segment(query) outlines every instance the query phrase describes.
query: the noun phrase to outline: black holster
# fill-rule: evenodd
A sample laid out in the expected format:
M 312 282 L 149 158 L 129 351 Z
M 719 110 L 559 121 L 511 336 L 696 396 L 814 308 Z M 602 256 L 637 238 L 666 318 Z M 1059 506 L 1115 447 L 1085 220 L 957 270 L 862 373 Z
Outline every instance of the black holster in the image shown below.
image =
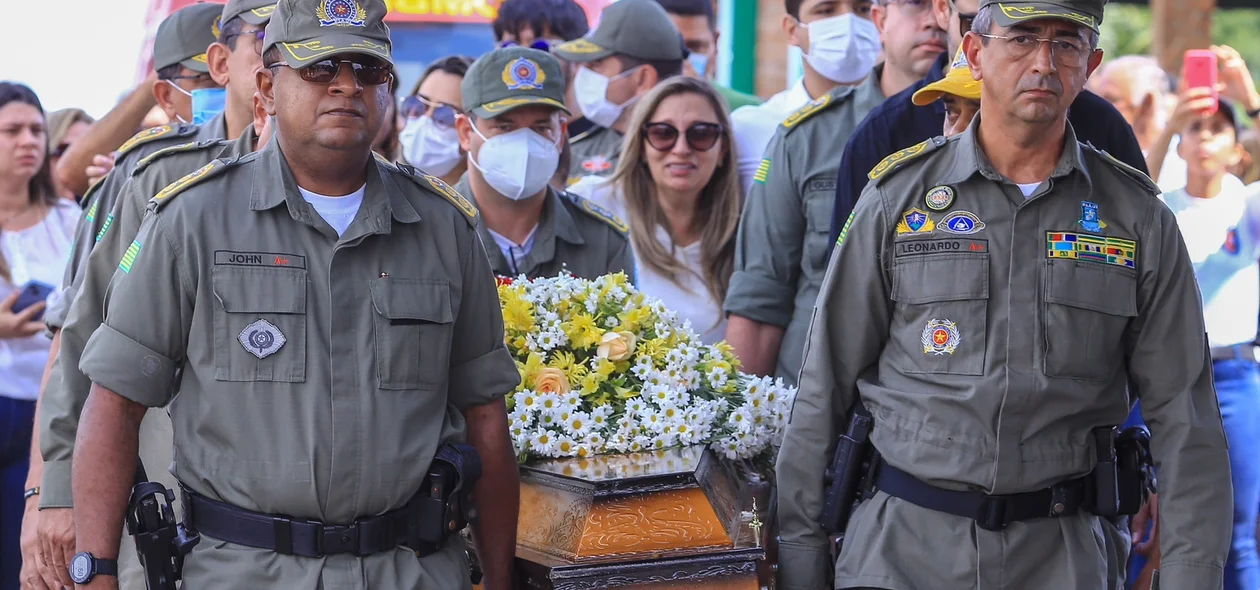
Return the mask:
M 831 463 L 824 473 L 825 496 L 823 509 L 819 519 L 820 526 L 829 534 L 843 534 L 854 507 L 871 494 L 872 471 L 876 464 L 876 453 L 869 437 L 873 426 L 873 418 L 859 400 L 853 405 L 845 433 L 838 438 Z
M 144 481 L 134 486 L 129 500 L 126 521 L 128 531 L 135 541 L 138 556 L 145 573 L 147 589 L 152 590 L 175 590 L 177 581 L 181 579 L 184 560 L 201 539 L 197 533 L 188 531 L 176 518 L 173 507 L 174 492 L 159 483 Z
M 1096 449 L 1097 463 L 1089 478 L 1088 507 L 1094 514 L 1103 517 L 1127 516 L 1137 514 L 1149 495 L 1155 489 L 1154 467 L 1149 445 L 1150 435 L 1144 426 L 1134 426 L 1117 433 L 1118 427 L 1099 427 L 1092 432 Z
M 460 443 L 442 443 L 430 464 L 426 480 L 427 488 L 420 491 L 415 500 L 416 506 L 423 516 L 418 522 L 433 523 L 428 526 L 417 526 L 414 538 L 403 545 L 419 553 L 429 553 L 438 549 L 448 536 L 457 533 L 477 519 L 473 490 L 482 473 L 482 466 L 479 455 L 472 446 Z

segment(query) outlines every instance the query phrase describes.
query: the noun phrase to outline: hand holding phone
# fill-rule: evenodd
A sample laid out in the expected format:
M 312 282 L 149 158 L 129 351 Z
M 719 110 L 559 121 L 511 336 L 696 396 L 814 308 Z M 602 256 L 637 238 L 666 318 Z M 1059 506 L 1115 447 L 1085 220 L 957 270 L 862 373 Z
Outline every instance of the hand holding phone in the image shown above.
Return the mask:
M 32 281 L 11 293 L 0 303 L 0 338 L 24 338 L 40 333 L 44 328 L 42 321 L 47 296 L 55 289 L 51 286 L 37 281 Z
M 1204 115 L 1210 115 L 1215 113 L 1218 106 L 1219 96 L 1217 88 L 1218 80 L 1218 65 L 1217 56 L 1212 50 L 1187 50 L 1183 58 L 1183 84 L 1186 89 L 1197 88 L 1204 88 L 1208 89 L 1213 100 L 1210 108 L 1203 112 Z

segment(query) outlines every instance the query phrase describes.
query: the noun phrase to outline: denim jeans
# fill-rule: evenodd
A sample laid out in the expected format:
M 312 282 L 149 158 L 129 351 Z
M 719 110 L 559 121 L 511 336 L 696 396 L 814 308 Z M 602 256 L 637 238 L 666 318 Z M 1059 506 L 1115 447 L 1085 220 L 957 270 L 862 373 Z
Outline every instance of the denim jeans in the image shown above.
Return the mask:
M 1260 366 L 1248 360 L 1230 360 L 1213 362 L 1213 374 L 1224 427 L 1228 441 L 1234 500 L 1233 522 L 1231 547 L 1226 564 L 1224 590 L 1260 590 L 1260 557 L 1257 553 L 1256 532 L 1257 513 L 1260 509 L 1260 445 L 1257 440 L 1260 424 Z M 1128 580 L 1133 581 L 1146 563 L 1142 558 L 1135 556 L 1130 561 Z M 1135 416 L 1130 416 L 1129 424 L 1134 423 Z
M 17 590 L 19 586 L 19 574 L 21 566 L 20 533 L 25 504 L 23 497 L 29 464 L 30 446 L 34 420 L 35 402 L 16 399 L 0 396 L 0 590 Z

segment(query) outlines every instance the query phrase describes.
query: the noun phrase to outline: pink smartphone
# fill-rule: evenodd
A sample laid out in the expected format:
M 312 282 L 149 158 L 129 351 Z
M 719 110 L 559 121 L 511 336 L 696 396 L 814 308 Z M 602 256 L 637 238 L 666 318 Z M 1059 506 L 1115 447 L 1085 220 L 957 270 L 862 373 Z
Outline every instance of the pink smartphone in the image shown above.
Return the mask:
M 1217 56 L 1210 50 L 1196 50 L 1186 50 L 1183 59 L 1183 78 L 1186 88 L 1194 88 L 1205 87 L 1211 89 L 1212 98 L 1218 98 L 1216 87 L 1218 71 Z M 1208 112 L 1209 115 L 1216 112 L 1216 103 Z

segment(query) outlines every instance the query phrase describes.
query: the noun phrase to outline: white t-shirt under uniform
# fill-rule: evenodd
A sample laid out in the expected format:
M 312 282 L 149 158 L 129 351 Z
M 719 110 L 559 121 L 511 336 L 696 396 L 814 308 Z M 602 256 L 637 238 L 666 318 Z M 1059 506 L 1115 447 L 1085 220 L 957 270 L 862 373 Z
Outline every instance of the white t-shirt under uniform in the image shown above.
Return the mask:
M 0 252 L 10 269 L 11 281 L 0 277 L 0 299 L 6 298 L 32 280 L 44 283 L 55 288 L 61 284 L 72 243 L 74 231 L 82 210 L 71 201 L 61 199 L 41 222 L 25 230 L 0 232 Z M 0 339 L 0 396 L 24 400 L 34 400 L 38 398 L 40 384 L 52 342 L 43 333 L 23 338 Z M 54 296 L 60 292 L 54 288 Z
M 328 224 L 337 232 L 338 236 L 343 235 L 358 213 L 364 197 L 366 184 L 355 192 L 345 196 L 337 197 L 324 196 L 299 187 L 299 191 L 303 197 Z

